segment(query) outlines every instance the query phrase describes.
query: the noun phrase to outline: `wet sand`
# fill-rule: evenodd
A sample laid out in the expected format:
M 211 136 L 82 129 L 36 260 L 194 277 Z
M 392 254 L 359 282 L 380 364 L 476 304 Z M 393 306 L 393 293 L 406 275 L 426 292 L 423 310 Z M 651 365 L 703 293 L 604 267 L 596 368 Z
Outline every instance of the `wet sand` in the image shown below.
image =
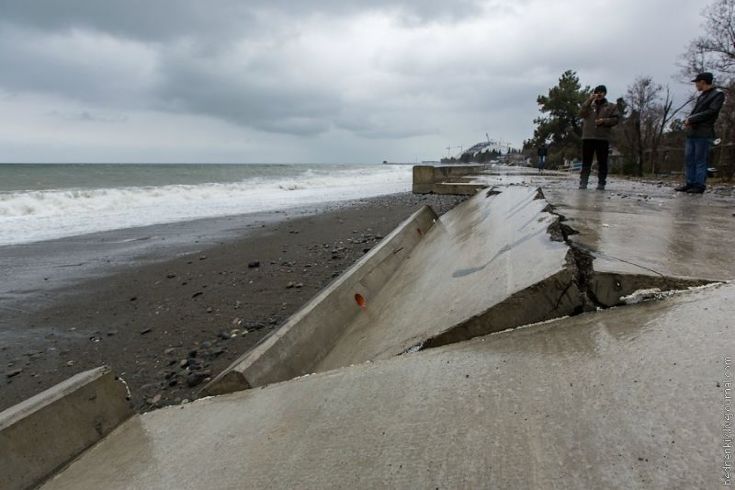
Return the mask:
M 28 268 L 7 269 L 9 283 L 18 282 L 16 289 L 5 288 L 0 316 L 0 411 L 81 371 L 107 364 L 129 384 L 137 411 L 194 399 L 205 382 L 273 331 L 294 312 L 424 203 L 442 214 L 464 199 L 456 196 L 416 196 L 406 193 L 331 205 L 324 211 L 307 210 L 202 220 L 181 226 L 197 233 L 166 233 L 171 226 L 147 227 L 144 241 L 128 237 L 140 237 L 140 229 L 134 233 L 118 232 L 99 236 L 61 240 L 54 244 L 54 253 L 65 260 L 50 257 L 43 245 L 15 247 L 4 258 L 6 264 L 35 262 L 52 264 L 45 274 L 27 274 Z M 153 237 L 169 237 L 160 247 L 137 247 Z M 73 275 L 63 265 L 78 266 Z

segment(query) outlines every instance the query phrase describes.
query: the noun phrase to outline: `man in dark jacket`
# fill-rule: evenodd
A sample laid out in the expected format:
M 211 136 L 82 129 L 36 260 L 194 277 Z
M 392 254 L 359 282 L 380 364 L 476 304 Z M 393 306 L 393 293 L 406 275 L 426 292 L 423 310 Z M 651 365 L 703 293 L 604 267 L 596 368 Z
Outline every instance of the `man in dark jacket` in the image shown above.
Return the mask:
M 693 81 L 696 85 L 697 90 L 701 93 L 697 99 L 693 111 L 685 121 L 685 126 L 687 130 L 686 147 L 686 184 L 676 188 L 676 191 L 698 194 L 704 193 L 711 145 L 715 137 L 714 126 L 725 99 L 724 93 L 716 89 L 713 84 L 714 76 L 710 73 L 706 72 L 698 74 Z
M 598 181 L 597 190 L 605 190 L 608 167 L 609 144 L 612 128 L 619 122 L 619 111 L 617 105 L 608 102 L 606 98 L 607 90 L 604 85 L 600 85 L 594 89 L 592 96 L 581 106 L 580 116 L 583 120 L 582 151 L 582 167 L 579 188 L 586 189 L 587 187 L 593 159 L 596 155 L 598 166 Z

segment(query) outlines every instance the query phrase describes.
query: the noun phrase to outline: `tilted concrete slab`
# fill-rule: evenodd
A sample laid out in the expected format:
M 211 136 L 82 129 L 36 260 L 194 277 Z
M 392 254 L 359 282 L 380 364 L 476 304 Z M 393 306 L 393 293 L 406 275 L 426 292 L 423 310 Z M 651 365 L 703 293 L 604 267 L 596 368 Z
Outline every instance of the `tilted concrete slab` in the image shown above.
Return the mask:
M 428 206 L 424 206 L 401 224 L 360 260 L 303 307 L 275 332 L 252 350 L 241 357 L 205 387 L 204 394 L 213 395 L 231 392 L 273 382 L 286 380 L 313 371 L 316 366 L 335 345 L 345 326 L 362 314 L 361 305 L 365 297 L 372 297 L 389 281 L 398 267 L 424 238 L 437 220 L 437 216 Z
M 126 388 L 107 367 L 102 367 L 80 373 L 57 385 L 31 398 L 0 413 L 0 488 L 5 490 L 29 488 L 38 484 L 133 415 Z
M 207 488 L 534 488 L 559 489 L 622 488 L 719 488 L 722 476 L 725 390 L 731 388 L 735 342 L 732 324 L 735 284 L 678 294 L 666 300 L 595 312 L 373 363 L 352 367 L 148 413 L 131 419 L 42 488 L 53 490 Z M 730 357 L 730 370 L 726 370 L 724 356 Z
M 509 187 L 482 192 L 445 214 L 428 233 L 426 239 L 402 264 L 390 281 L 373 297 L 367 298 L 366 310 L 344 329 L 344 334 L 316 368 L 316 372 L 370 360 L 385 359 L 428 344 L 434 346 L 569 314 L 583 307 L 584 299 L 576 284 L 576 265 L 566 243 L 554 240 L 553 231 L 558 225 L 558 218 L 547 211 L 548 204 L 536 188 Z
M 219 394 L 285 380 L 301 375 L 398 355 L 410 349 L 437 345 L 569 314 L 584 307 L 585 297 L 577 287 L 577 269 L 569 246 L 561 240 L 558 217 L 546 211 L 548 205 L 538 189 L 515 187 L 481 192 L 444 215 L 432 226 L 426 225 L 418 235 L 411 219 L 380 245 L 389 261 L 368 258 L 317 297 L 260 346 L 237 361 L 206 388 L 206 394 Z M 381 280 L 369 282 L 363 279 L 366 269 Z M 364 301 L 360 309 L 354 298 L 359 295 Z M 416 246 L 406 246 L 405 240 Z

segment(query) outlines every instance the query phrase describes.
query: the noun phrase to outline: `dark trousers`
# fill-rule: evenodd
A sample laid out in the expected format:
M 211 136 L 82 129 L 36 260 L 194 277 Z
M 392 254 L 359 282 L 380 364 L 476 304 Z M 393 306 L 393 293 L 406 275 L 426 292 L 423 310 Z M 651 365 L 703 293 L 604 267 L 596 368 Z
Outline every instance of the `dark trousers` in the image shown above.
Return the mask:
M 606 180 L 608 169 L 609 141 L 597 139 L 583 139 L 582 150 L 582 161 L 581 180 L 586 183 L 588 181 L 594 156 L 596 157 L 598 165 L 598 184 L 602 186 L 606 185 Z

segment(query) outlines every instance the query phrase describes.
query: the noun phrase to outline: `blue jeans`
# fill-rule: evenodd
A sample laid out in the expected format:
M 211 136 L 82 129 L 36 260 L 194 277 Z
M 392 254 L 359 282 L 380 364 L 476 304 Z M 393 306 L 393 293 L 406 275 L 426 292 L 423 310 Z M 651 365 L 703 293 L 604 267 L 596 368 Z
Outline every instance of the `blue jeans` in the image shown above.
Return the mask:
M 688 185 L 704 188 L 707 175 L 707 170 L 709 162 L 709 154 L 712 143 L 711 138 L 690 138 L 686 138 L 686 181 Z
M 538 159 L 538 167 L 540 170 L 544 169 L 545 166 L 546 156 L 539 156 Z

